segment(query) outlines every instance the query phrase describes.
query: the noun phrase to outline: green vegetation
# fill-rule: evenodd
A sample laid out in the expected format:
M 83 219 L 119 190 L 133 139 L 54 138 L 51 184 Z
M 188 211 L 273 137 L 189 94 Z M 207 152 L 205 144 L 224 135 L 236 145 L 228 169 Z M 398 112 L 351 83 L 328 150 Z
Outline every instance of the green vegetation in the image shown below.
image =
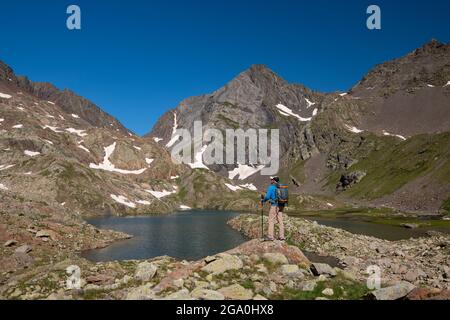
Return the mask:
M 313 300 L 318 297 L 322 297 L 334 300 L 358 300 L 364 297 L 369 291 L 365 284 L 346 278 L 342 274 L 338 274 L 338 276 L 325 281 L 317 282 L 317 284 L 313 291 L 302 291 L 304 290 L 285 287 L 282 292 L 272 296 L 271 299 L 278 300 Z M 331 296 L 326 296 L 321 293 L 327 288 L 333 289 L 334 294 Z
M 226 123 L 226 125 L 234 129 L 238 129 L 240 126 L 240 124 L 231 119 L 227 117 L 222 114 L 220 114 L 219 113 L 218 118 Z
M 344 192 L 348 196 L 372 200 L 392 193 L 400 188 L 407 183 L 417 178 L 426 174 L 431 174 L 432 178 L 443 183 L 450 183 L 450 159 L 448 155 L 448 146 L 450 143 L 450 133 L 443 133 L 434 135 L 421 135 L 413 137 L 403 142 L 398 142 L 396 138 L 392 137 L 382 138 L 382 147 L 378 146 L 366 157 L 360 158 L 358 163 L 351 167 L 350 171 L 360 170 L 368 173 L 360 182 Z M 342 172 L 337 172 L 329 176 L 329 185 L 335 186 Z

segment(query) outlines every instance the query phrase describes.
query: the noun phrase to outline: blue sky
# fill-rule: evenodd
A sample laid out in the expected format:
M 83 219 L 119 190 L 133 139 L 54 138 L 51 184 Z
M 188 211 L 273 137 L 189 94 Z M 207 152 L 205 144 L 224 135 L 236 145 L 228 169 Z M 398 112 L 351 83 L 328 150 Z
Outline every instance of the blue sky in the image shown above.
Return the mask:
M 450 2 L 446 0 L 377 0 L 315 1 L 255 0 L 116 1 L 112 0 L 30 1 L 15 0 L 1 2 L 0 37 L 0 59 L 8 64 L 19 74 L 26 75 L 35 81 L 48 81 L 60 88 L 68 88 L 89 99 L 117 118 L 128 128 L 139 134 L 147 133 L 160 115 L 187 97 L 212 92 L 255 63 L 265 64 L 290 82 L 302 83 L 315 90 L 324 91 L 346 90 L 354 84 L 374 65 L 403 55 L 433 38 L 448 43 L 450 39 Z M 80 5 L 82 13 L 82 31 L 69 31 L 66 27 L 66 7 L 71 4 Z M 369 31 L 366 27 L 366 8 L 371 4 L 380 5 L 382 12 L 382 31 Z

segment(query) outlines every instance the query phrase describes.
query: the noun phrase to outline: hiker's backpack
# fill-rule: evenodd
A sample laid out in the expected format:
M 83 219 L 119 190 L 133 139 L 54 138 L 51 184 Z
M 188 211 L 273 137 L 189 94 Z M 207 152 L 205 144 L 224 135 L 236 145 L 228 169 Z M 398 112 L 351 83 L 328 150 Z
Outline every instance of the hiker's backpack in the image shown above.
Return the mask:
M 285 185 L 278 184 L 276 192 L 277 196 L 278 204 L 284 205 L 288 205 L 289 197 L 288 187 L 289 186 Z

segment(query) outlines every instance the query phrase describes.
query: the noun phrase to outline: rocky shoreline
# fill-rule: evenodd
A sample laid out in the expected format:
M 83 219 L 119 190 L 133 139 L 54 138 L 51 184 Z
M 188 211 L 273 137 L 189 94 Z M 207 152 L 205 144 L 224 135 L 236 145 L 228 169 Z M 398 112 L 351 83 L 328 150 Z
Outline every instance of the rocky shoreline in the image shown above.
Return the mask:
M 314 222 L 299 218 L 286 217 L 285 220 L 287 237 L 289 242 L 305 250 L 314 252 L 320 255 L 335 257 L 340 261 L 345 270 L 355 275 L 358 279 L 363 280 L 367 279 L 367 268 L 371 266 L 377 266 L 381 269 L 382 283 L 386 285 L 391 285 L 403 281 L 407 281 L 417 286 L 450 290 L 450 235 L 436 232 L 431 232 L 429 237 L 396 241 L 389 241 L 367 236 L 353 234 L 344 230 L 320 225 Z M 242 215 L 228 222 L 230 226 L 251 238 L 260 238 L 261 226 L 260 218 L 254 215 Z M 267 226 L 266 216 L 264 222 Z
M 428 238 L 391 242 L 352 234 L 342 230 L 321 226 L 313 222 L 297 218 L 286 218 L 288 242 L 263 242 L 259 239 L 260 219 L 257 215 L 244 214 L 228 222 L 231 226 L 250 237 L 256 238 L 228 251 L 196 261 L 181 261 L 168 257 L 159 257 L 143 261 L 139 260 L 93 263 L 76 255 L 75 245 L 56 254 L 60 246 L 67 243 L 66 234 L 54 234 L 40 230 L 33 234 L 32 251 L 14 252 L 24 246 L 19 243 L 4 243 L 2 257 L 22 256 L 31 259 L 27 265 L 17 265 L 15 270 L 2 271 L 3 279 L 0 284 L 0 299 L 40 300 L 45 299 L 71 299 L 84 300 L 103 299 L 156 300 L 160 299 L 201 300 L 246 299 L 343 300 L 366 299 L 392 300 L 401 298 L 414 299 L 449 299 L 449 257 L 448 253 L 449 237 L 437 233 Z M 127 236 L 123 234 L 114 234 L 85 225 L 85 230 L 89 229 L 89 247 L 104 246 L 116 236 L 116 241 Z M 381 267 L 383 288 L 375 291 L 367 289 L 367 268 L 370 264 Z M 339 268 L 309 260 L 301 250 L 337 258 L 340 262 Z M 67 269 L 71 266 L 78 266 L 81 272 L 80 287 L 73 289 L 67 287 Z M 48 261 L 42 256 L 43 252 L 54 257 Z M 39 231 L 42 237 L 36 237 Z

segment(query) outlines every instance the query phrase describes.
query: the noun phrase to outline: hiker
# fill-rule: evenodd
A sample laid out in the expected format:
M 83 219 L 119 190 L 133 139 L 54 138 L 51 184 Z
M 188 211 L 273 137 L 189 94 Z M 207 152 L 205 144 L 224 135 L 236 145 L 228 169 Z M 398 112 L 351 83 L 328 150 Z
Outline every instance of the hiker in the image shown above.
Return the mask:
M 278 195 L 278 191 L 280 179 L 276 177 L 270 177 L 270 185 L 265 196 L 262 200 L 262 205 L 266 202 L 270 203 L 268 236 L 264 239 L 267 241 L 274 241 L 274 228 L 275 220 L 277 220 L 279 227 L 279 236 L 278 240 L 284 241 L 285 239 L 284 233 L 283 212 L 285 205 L 285 203 L 281 201 L 279 203 Z

